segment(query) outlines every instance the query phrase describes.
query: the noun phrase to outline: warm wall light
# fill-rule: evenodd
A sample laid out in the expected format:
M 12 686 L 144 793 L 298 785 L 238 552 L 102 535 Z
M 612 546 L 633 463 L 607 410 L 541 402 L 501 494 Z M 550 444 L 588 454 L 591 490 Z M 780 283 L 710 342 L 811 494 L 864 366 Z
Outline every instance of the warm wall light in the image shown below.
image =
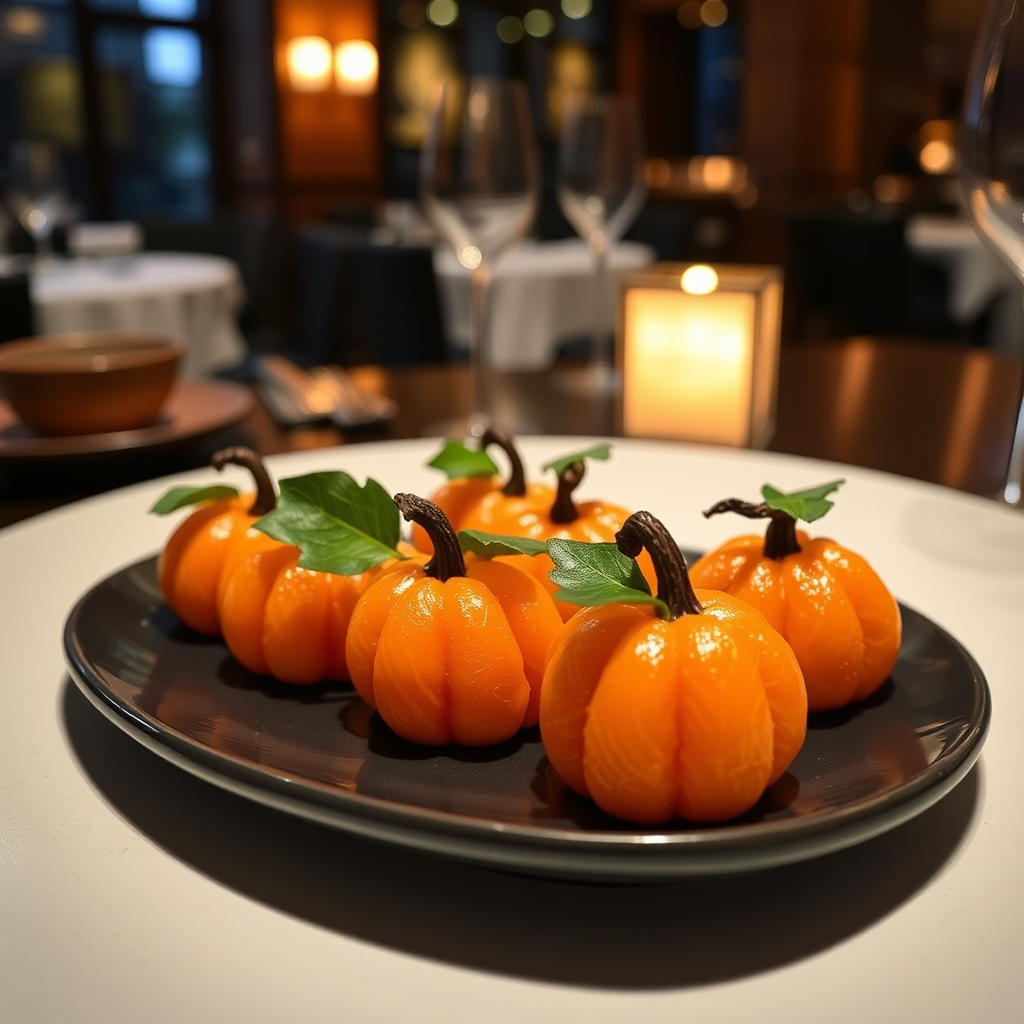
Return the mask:
M 778 357 L 782 302 L 782 271 L 773 266 L 716 265 L 659 264 L 622 279 L 618 336 L 618 359 L 623 378 L 622 425 L 625 435 L 678 439 L 747 447 L 765 447 L 774 431 Z
M 0 21 L 0 34 L 19 43 L 36 42 L 42 40 L 47 34 L 50 29 L 50 22 L 46 15 L 34 8 L 23 6 L 17 6 L 9 8 Z
M 290 85 L 295 91 L 306 92 L 322 91 L 330 87 L 332 71 L 332 49 L 327 39 L 316 36 L 295 37 L 288 42 L 286 50 L 286 62 Z
M 702 191 L 710 193 L 726 193 L 737 192 L 747 184 L 747 169 L 745 163 L 735 158 L 721 155 L 692 157 L 689 161 L 686 168 L 690 186 L 696 191 Z
M 337 88 L 340 92 L 350 95 L 368 95 L 376 89 L 378 75 L 378 56 L 376 48 L 369 42 L 364 40 L 349 40 L 338 45 L 335 52 L 335 68 Z
M 920 144 L 919 153 L 919 164 L 926 173 L 939 175 L 952 173 L 956 167 L 957 160 L 956 137 L 956 123 L 950 120 L 931 120 L 923 124 L 919 133 Z

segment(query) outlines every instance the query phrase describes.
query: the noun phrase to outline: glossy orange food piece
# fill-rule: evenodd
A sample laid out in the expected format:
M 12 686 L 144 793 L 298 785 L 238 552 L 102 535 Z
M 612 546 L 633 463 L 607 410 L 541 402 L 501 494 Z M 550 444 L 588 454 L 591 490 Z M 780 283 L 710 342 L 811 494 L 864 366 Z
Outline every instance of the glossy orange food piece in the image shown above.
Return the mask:
M 217 594 L 225 563 L 233 547 L 250 541 L 253 535 L 263 535 L 249 529 L 259 516 L 248 513 L 255 497 L 252 493 L 199 505 L 174 531 L 159 554 L 157 571 L 160 588 L 166 604 L 190 628 L 207 635 L 219 635 L 221 630 L 217 601 Z
M 490 424 L 477 439 L 480 453 L 495 445 L 503 451 L 509 467 L 508 478 L 502 482 L 496 472 L 485 475 L 459 476 L 450 479 L 430 496 L 429 501 L 441 510 L 453 530 L 458 533 L 466 517 L 489 495 L 516 495 L 526 492 L 525 470 L 512 433 L 498 424 Z M 430 554 L 434 549 L 430 535 L 421 523 L 414 521 L 411 530 L 411 542 L 417 550 Z M 429 465 L 444 468 L 445 452 L 450 445 L 447 441 L 445 447 Z M 451 442 L 457 448 L 464 447 L 457 442 Z
M 827 538 L 812 539 L 801 530 L 795 531 L 801 551 L 774 560 L 764 555 L 765 538 L 760 535 L 740 535 L 697 560 L 689 570 L 693 585 L 725 591 L 753 604 L 791 645 L 804 674 L 810 711 L 835 709 L 870 696 L 889 676 L 898 658 L 901 641 L 901 619 L 897 601 L 864 558 Z
M 432 494 L 430 500 L 444 512 L 456 532 L 462 528 L 462 524 L 481 501 L 493 494 L 501 496 L 502 482 L 497 475 L 486 477 L 460 477 L 445 483 Z M 410 541 L 416 550 L 429 554 L 433 553 L 433 545 L 424 527 L 415 521 L 411 526 Z
M 510 738 L 521 728 L 536 721 L 547 650 L 562 621 L 552 601 L 536 580 L 513 567 L 494 561 L 476 561 L 467 567 L 465 576 L 455 576 L 443 581 L 427 576 L 421 559 L 394 564 L 384 569 L 356 605 L 348 631 L 346 654 L 351 680 L 364 700 L 403 738 L 423 744 L 489 745 Z
M 272 676 L 285 683 L 304 685 L 329 680 L 347 680 L 349 675 L 344 653 L 346 634 L 354 605 L 374 573 L 349 577 L 304 569 L 298 565 L 299 549 L 259 533 L 233 559 L 230 554 L 218 589 L 218 606 L 223 639 L 230 653 L 250 671 Z
M 592 798 L 607 813 L 636 823 L 655 825 L 680 817 L 697 823 L 730 820 L 755 805 L 765 789 L 784 774 L 802 745 L 806 734 L 806 694 L 800 669 L 788 644 L 755 609 L 727 594 L 696 590 L 703 611 L 664 621 L 649 606 L 614 604 L 582 610 L 563 627 L 552 646 L 541 692 L 540 727 L 545 752 L 555 771 L 572 790 Z
M 611 542 L 631 511 L 617 505 L 595 500 L 574 503 L 577 517 L 567 524 L 552 520 L 552 508 L 556 495 L 555 489 L 543 483 L 529 483 L 524 497 L 508 497 L 497 491 L 487 495 L 465 516 L 458 528 L 545 541 L 555 538 L 594 542 Z M 521 555 L 503 556 L 500 560 L 509 562 L 534 575 L 552 595 L 559 589 L 550 579 L 549 574 L 554 566 L 550 557 L 543 553 L 535 556 Z M 656 587 L 654 571 L 649 554 L 645 551 L 636 559 L 653 591 Z M 557 608 L 565 621 L 581 607 L 569 602 L 557 601 Z
M 297 547 L 278 541 L 253 529 L 247 543 L 234 546 L 227 555 L 217 591 L 218 610 L 223 638 L 230 653 L 250 671 L 270 675 L 286 684 L 307 685 L 329 680 L 342 681 L 350 679 L 344 648 L 353 610 L 361 594 L 394 559 L 350 577 L 307 569 L 298 564 L 301 553 Z M 408 544 L 398 545 L 403 552 L 410 551 Z

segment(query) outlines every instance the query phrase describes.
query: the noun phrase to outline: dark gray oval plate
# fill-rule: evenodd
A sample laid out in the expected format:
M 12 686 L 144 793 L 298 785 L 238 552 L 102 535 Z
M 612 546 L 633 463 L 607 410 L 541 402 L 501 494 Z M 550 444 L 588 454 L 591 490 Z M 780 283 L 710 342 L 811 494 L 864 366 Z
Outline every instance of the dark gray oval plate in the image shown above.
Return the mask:
M 567 790 L 549 766 L 536 729 L 494 749 L 425 748 L 397 739 L 346 684 L 293 688 L 243 670 L 219 641 L 203 638 L 182 626 L 161 600 L 152 557 L 108 576 L 82 597 L 65 622 L 64 653 L 75 683 L 111 720 L 148 748 L 211 783 L 271 806 L 357 834 L 490 866 L 534 874 L 608 881 L 648 881 L 755 869 L 813 857 L 865 840 L 910 819 L 940 799 L 966 775 L 980 751 L 990 720 L 990 694 L 980 669 L 962 646 L 940 627 L 912 609 L 902 608 L 905 640 L 892 677 L 871 700 L 849 710 L 812 716 L 805 744 L 791 768 L 749 813 L 724 825 L 696 827 L 682 821 L 647 830 L 604 816 L 591 802 Z

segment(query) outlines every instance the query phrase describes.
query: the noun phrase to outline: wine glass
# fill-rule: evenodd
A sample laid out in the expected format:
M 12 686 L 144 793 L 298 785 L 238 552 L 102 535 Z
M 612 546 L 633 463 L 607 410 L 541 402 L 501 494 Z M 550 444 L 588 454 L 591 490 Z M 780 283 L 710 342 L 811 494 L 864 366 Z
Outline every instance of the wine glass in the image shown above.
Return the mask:
M 615 322 L 608 276 L 608 252 L 632 223 L 647 198 L 643 172 L 644 149 L 637 105 L 632 97 L 623 95 L 592 95 L 576 98 L 567 105 L 560 130 L 556 190 L 560 208 L 589 249 L 594 264 L 592 309 L 593 329 L 589 373 L 583 378 L 583 390 L 594 395 L 611 395 L 621 386 L 614 365 L 608 325 Z
M 9 199 L 13 213 L 33 239 L 37 256 L 41 259 L 47 259 L 53 255 L 52 234 L 56 223 L 64 208 L 64 200 L 58 153 L 54 147 L 44 142 L 23 140 L 14 143 L 10 152 L 9 175 Z
M 424 214 L 433 227 L 451 246 L 459 263 L 471 272 L 472 347 L 470 356 L 474 382 L 474 408 L 467 422 L 449 425 L 449 432 L 474 433 L 493 420 L 493 364 L 488 302 L 494 264 L 507 249 L 524 236 L 534 219 L 539 199 L 539 169 L 527 89 L 519 80 L 473 76 L 463 85 L 448 80 L 439 85 L 433 104 L 420 167 L 420 199 Z
M 1024 17 L 1021 0 L 991 0 L 974 49 L 961 126 L 960 178 L 966 212 L 982 239 L 998 254 L 1024 283 Z M 999 497 L 1009 505 L 1020 505 L 1024 486 L 1024 398 L 1023 394 L 1013 437 L 1007 475 Z

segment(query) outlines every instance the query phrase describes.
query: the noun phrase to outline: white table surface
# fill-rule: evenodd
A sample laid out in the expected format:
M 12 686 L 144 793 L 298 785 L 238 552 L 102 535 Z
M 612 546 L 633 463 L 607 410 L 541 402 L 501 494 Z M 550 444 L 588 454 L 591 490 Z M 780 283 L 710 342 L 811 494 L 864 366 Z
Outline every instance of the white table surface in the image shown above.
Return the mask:
M 786 1021 L 790 1024 L 968 1021 L 1015 1024 L 1024 1018 L 1021 954 L 1024 944 L 1024 688 L 1021 684 L 1021 625 L 1024 621 L 1024 515 L 971 496 L 872 472 L 770 454 L 619 440 L 611 462 L 594 464 L 583 489 L 652 510 L 687 546 L 706 547 L 737 531 L 729 516 L 705 520 L 697 511 L 726 495 L 753 496 L 765 480 L 787 490 L 842 476 L 848 480 L 828 518 L 815 527 L 866 555 L 899 598 L 945 627 L 971 651 L 987 676 L 993 697 L 992 728 L 978 764 L 953 792 L 908 824 L 858 846 L 801 864 L 730 878 L 647 886 L 603 886 L 540 880 L 451 862 L 360 840 L 247 802 L 168 764 L 118 730 L 81 697 L 64 670 L 60 631 L 69 608 L 95 581 L 160 548 L 173 524 L 145 512 L 170 479 L 135 486 L 0 529 L 0 1019 L 13 1022 L 321 1022 L 702 1022 Z M 370 474 L 390 489 L 428 493 L 439 481 L 424 464 L 438 442 L 430 439 L 296 454 L 268 460 L 275 476 L 343 467 L 360 479 Z M 524 438 L 520 444 L 529 471 L 594 439 Z M 175 483 L 220 478 L 210 469 L 176 477 Z
M 937 215 L 916 215 L 908 220 L 906 228 L 907 242 L 912 251 L 946 269 L 950 275 L 949 313 L 956 322 L 967 324 L 977 316 L 995 299 L 996 305 L 988 334 L 991 347 L 1015 355 L 1024 353 L 1024 291 L 1020 282 L 1005 263 L 986 245 L 969 221 L 963 218 Z
M 589 335 L 594 326 L 594 262 L 584 243 L 578 238 L 544 242 L 525 240 L 495 261 L 490 296 L 490 317 L 493 333 L 492 348 L 496 370 L 539 369 L 551 364 L 557 342 L 573 336 Z M 461 266 L 449 248 L 437 248 L 434 263 L 441 290 L 442 307 L 450 340 L 468 348 L 472 343 L 471 320 L 471 272 Z M 605 303 L 605 327 L 610 333 L 614 327 L 617 287 L 623 275 L 651 264 L 656 259 L 653 248 L 639 242 L 620 242 L 608 252 L 608 292 Z
M 190 347 L 181 374 L 194 378 L 240 362 L 247 350 L 234 318 L 246 298 L 237 265 L 225 258 L 203 254 L 148 252 L 110 258 L 86 258 L 52 261 L 33 270 L 31 285 L 38 334 L 98 330 L 159 331 L 173 333 L 185 338 Z

